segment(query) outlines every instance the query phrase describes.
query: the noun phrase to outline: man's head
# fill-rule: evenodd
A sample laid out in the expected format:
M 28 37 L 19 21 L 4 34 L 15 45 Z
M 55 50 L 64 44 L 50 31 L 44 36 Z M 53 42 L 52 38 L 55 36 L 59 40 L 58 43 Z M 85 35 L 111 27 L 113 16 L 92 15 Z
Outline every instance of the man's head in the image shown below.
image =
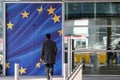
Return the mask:
M 46 35 L 46 39 L 50 39 L 51 37 L 51 36 L 48 32 Z

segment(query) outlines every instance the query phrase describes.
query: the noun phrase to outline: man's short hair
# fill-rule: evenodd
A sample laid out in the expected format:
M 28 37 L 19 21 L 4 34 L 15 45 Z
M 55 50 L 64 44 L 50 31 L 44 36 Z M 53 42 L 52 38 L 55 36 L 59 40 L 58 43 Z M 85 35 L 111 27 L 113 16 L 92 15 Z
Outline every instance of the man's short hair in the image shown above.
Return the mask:
M 51 38 L 51 34 L 47 33 L 46 36 L 47 39 L 50 39 Z

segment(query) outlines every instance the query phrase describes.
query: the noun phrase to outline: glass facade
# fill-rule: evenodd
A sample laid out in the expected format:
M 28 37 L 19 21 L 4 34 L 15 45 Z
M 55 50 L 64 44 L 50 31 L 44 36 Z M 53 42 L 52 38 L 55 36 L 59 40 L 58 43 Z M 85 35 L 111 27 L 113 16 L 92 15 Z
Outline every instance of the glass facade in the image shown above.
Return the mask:
M 112 48 L 113 49 L 115 49 L 118 44 L 120 36 L 119 37 L 120 31 L 119 33 L 120 27 L 106 27 L 101 26 L 100 28 L 100 26 L 98 27 L 94 26 L 94 27 L 87 26 L 89 27 L 65 27 L 65 33 L 64 31 L 65 36 L 72 36 L 76 38 L 76 41 L 74 45 L 75 47 L 73 48 L 78 49 L 82 49 L 80 48 L 89 49 L 98 49 L 107 50 L 107 44 L 108 46 L 107 38 L 108 34 L 111 34 L 110 37 L 111 42 L 110 45 Z M 110 28 L 111 32 L 108 32 L 108 29 Z M 78 45 L 79 47 L 79 48 L 77 47 Z M 77 35 L 77 39 L 76 37 Z M 78 44 L 79 42 L 79 46 Z M 80 31 L 81 30 L 83 31 Z
M 116 75 L 120 74 L 120 69 L 119 71 L 120 63 L 120 52 L 119 48 L 120 42 L 120 31 L 119 33 L 120 25 L 120 21 L 119 23 L 120 17 L 120 2 L 78 2 L 66 2 L 65 5 L 65 17 L 64 36 L 64 42 L 66 50 L 67 48 L 67 39 L 71 38 L 73 42 L 72 43 L 73 49 L 72 47 L 72 52 L 74 57 L 72 63 L 73 61 L 73 70 L 77 64 L 81 62 L 83 63 L 83 74 L 90 74 L 109 75 L 113 74 Z M 65 50 L 66 51 L 66 55 L 67 55 L 67 51 Z

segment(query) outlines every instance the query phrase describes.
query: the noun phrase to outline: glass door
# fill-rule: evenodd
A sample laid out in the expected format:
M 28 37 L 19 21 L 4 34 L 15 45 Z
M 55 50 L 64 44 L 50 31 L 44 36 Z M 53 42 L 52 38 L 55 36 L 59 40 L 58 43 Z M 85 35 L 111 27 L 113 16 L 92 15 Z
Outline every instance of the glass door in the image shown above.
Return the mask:
M 70 39 L 72 39 L 71 45 L 72 47 L 72 69 L 74 69 L 79 63 L 83 63 L 83 74 L 97 74 L 106 75 L 115 73 L 116 74 L 120 74 L 120 69 L 119 71 L 120 63 L 120 56 L 119 52 L 120 52 L 119 48 L 120 42 L 119 37 L 120 39 L 119 31 L 120 27 L 118 26 L 115 27 L 106 25 L 102 26 L 104 25 L 96 26 L 98 25 L 90 25 L 86 26 L 78 26 L 70 27 L 72 26 L 67 27 L 65 27 L 65 30 L 69 30 L 69 32 L 65 31 L 64 33 L 65 33 L 64 39 L 66 51 L 67 49 L 67 45 L 68 45 L 67 41 Z M 89 19 L 88 21 L 89 23 L 93 20 Z M 66 26 L 67 26 L 67 22 L 66 21 Z M 117 73 L 114 72 L 117 70 Z M 69 34 L 71 31 L 71 35 Z M 73 24 L 75 22 L 74 20 Z M 71 21 L 70 23 L 72 23 Z M 106 69 L 106 73 L 105 71 Z
M 116 75 L 120 74 L 120 69 L 119 71 L 120 63 L 120 54 L 119 56 L 120 51 L 119 47 L 120 43 L 120 31 L 119 33 L 120 27 L 120 21 L 119 23 L 120 18 L 118 15 L 120 11 L 118 8 L 120 8 L 119 4 L 120 4 L 119 2 L 91 2 L 77 2 L 77 1 L 73 3 L 73 2 L 66 1 L 65 4 L 65 16 L 64 35 L 65 40 L 68 37 L 72 39 L 73 43 L 72 42 L 73 63 L 72 63 L 74 67 L 79 63 L 81 62 L 84 64 L 83 69 L 83 74 L 98 74 L 103 75 L 116 74 Z M 103 7 L 104 5 L 104 9 Z

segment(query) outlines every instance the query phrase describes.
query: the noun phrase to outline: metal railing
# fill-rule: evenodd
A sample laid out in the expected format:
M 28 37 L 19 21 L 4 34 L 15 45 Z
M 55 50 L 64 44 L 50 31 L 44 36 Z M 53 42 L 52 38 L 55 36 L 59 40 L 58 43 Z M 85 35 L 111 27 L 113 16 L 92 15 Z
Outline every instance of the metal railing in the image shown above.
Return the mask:
M 78 64 L 78 65 L 73 71 L 69 77 L 68 76 L 67 80 L 79 80 L 77 79 L 82 80 L 82 63 Z

